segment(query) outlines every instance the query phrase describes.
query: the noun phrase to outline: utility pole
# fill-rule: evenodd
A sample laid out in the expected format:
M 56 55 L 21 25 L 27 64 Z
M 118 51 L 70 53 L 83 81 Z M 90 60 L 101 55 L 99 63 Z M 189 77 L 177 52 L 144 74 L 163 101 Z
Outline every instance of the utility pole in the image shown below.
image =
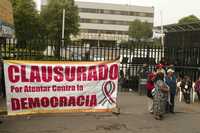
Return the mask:
M 64 46 L 64 42 L 65 28 L 65 9 L 63 9 L 63 13 L 62 22 L 62 43 L 60 49 L 61 57 L 64 56 L 63 51 Z
M 100 39 L 101 35 L 99 31 L 98 36 L 98 47 L 100 47 Z
M 164 33 L 163 20 L 163 15 L 162 11 L 160 11 L 161 21 L 161 43 L 164 48 Z
M 63 15 L 62 28 L 62 39 L 64 42 L 64 38 L 65 32 L 64 34 L 65 24 L 65 9 L 63 9 Z
M 162 57 L 166 56 L 165 55 L 165 51 L 164 40 L 164 33 L 163 20 L 163 14 L 162 10 L 160 10 L 161 24 L 161 38 L 162 52 Z

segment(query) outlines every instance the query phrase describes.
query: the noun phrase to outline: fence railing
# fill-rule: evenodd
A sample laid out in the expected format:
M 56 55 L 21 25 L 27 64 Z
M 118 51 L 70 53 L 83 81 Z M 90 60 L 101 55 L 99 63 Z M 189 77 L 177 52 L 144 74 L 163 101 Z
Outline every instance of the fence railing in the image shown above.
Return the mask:
M 22 41 L 18 41 L 14 39 L 8 39 L 6 40 L 0 44 L 0 48 L 1 56 L 5 59 L 11 59 L 34 60 L 85 60 L 90 61 L 97 60 L 112 60 L 118 58 L 120 58 L 121 62 L 124 63 L 130 63 L 141 64 L 146 63 L 155 64 L 161 59 L 163 51 L 161 48 L 146 45 L 134 44 L 133 45 L 128 47 L 124 46 L 120 46 L 116 47 L 115 46 L 109 47 L 103 46 L 105 47 L 99 47 L 93 46 L 91 47 L 87 45 L 86 46 L 82 45 L 67 44 L 63 44 L 61 40 L 40 40 Z
M 198 67 L 200 63 L 200 47 L 192 47 L 190 48 L 165 48 L 165 57 L 169 59 L 170 61 L 179 66 Z
M 67 41 L 59 40 L 42 39 L 26 41 L 18 41 L 15 39 L 8 39 L 0 42 L 0 54 L 4 59 L 25 60 L 52 60 L 75 61 L 94 61 L 113 60 L 119 58 L 121 63 L 120 64 L 120 68 L 124 73 L 129 80 L 133 80 L 137 74 L 138 71 L 144 63 L 149 64 L 149 70 L 153 72 L 155 64 L 159 62 L 163 58 L 167 59 L 171 64 L 175 64 L 175 67 L 178 75 L 187 75 L 191 76 L 195 81 L 200 74 L 199 70 L 200 58 L 200 48 L 167 48 L 163 49 L 162 47 L 155 46 L 151 44 L 145 45 L 138 43 L 134 43 L 130 46 L 125 46 L 121 45 L 121 46 L 101 47 L 76 44 L 66 44 Z

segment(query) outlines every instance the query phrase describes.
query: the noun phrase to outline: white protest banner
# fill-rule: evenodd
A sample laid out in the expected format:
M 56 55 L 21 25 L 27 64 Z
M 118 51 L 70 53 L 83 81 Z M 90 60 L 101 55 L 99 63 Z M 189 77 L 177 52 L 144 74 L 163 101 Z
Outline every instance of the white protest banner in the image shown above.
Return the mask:
M 7 101 L 7 105 L 8 115 L 17 115 L 39 113 L 64 112 L 109 112 L 116 108 L 116 104 L 118 84 L 119 61 L 86 62 L 58 61 L 21 61 L 5 60 L 4 63 L 4 69 L 6 88 Z

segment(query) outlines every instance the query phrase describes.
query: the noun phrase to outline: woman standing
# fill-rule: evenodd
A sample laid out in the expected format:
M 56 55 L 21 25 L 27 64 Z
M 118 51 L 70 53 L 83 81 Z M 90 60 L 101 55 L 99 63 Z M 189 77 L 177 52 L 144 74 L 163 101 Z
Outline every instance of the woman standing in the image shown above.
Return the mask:
M 174 74 L 174 70 L 170 69 L 168 69 L 167 72 L 167 76 L 165 77 L 165 81 L 168 86 L 169 86 L 170 96 L 170 100 L 167 104 L 166 109 L 167 112 L 174 113 L 174 101 L 176 93 L 176 78 Z
M 164 79 L 164 73 L 162 71 L 158 71 L 157 73 L 155 85 L 155 89 L 153 91 L 152 89 L 153 101 L 153 112 L 155 119 L 160 120 L 161 120 L 165 112 L 166 103 L 167 99 L 167 96 L 169 91 L 169 87 L 165 84 Z

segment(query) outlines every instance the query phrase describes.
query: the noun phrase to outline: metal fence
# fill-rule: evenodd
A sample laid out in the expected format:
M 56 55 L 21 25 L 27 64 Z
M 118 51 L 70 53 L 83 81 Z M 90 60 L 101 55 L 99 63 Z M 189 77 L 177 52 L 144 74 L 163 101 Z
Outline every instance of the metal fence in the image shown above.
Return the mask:
M 186 48 L 165 48 L 165 58 L 167 58 L 169 62 L 175 65 L 175 68 L 177 76 L 182 77 L 186 75 L 190 77 L 191 77 L 192 80 L 195 81 L 199 78 L 200 74 L 200 47 L 194 47 L 188 48 L 188 47 Z
M 200 74 L 199 70 L 200 52 L 200 48 L 192 48 L 188 49 L 184 48 L 164 48 L 152 45 L 153 44 L 134 43 L 130 46 L 124 46 L 126 45 L 119 46 L 115 45 L 110 47 L 99 47 L 86 45 L 82 45 L 78 43 L 73 43 L 67 44 L 65 40 L 55 40 L 43 39 L 27 41 L 18 41 L 14 39 L 9 39 L 1 41 L 0 48 L 0 52 L 3 59 L 26 60 L 46 60 L 79 61 L 99 61 L 119 59 L 120 61 L 120 70 L 124 75 L 126 77 L 127 83 L 125 88 L 129 88 L 136 89 L 137 87 L 137 73 L 141 66 L 145 63 L 149 64 L 149 70 L 152 71 L 154 70 L 154 66 L 164 57 L 170 64 L 175 64 L 175 68 L 177 72 L 177 75 L 187 75 L 191 76 L 194 81 Z
M 60 40 L 40 40 L 22 41 L 18 41 L 14 39 L 8 39 L 0 43 L 0 50 L 1 54 L 4 59 L 30 60 L 84 60 L 90 61 L 99 60 L 112 60 L 118 58 L 120 58 L 121 62 L 126 63 L 130 63 L 135 62 L 135 64 L 150 63 L 154 63 L 154 64 L 160 60 L 163 55 L 164 57 L 163 50 L 162 48 L 152 46 L 144 45 L 139 44 L 141 43 L 134 44 L 131 46 L 121 46 L 115 47 L 117 46 L 105 47 L 107 46 L 100 47 L 84 45 L 81 45 L 77 43 L 73 43 L 67 44 L 64 41 Z

